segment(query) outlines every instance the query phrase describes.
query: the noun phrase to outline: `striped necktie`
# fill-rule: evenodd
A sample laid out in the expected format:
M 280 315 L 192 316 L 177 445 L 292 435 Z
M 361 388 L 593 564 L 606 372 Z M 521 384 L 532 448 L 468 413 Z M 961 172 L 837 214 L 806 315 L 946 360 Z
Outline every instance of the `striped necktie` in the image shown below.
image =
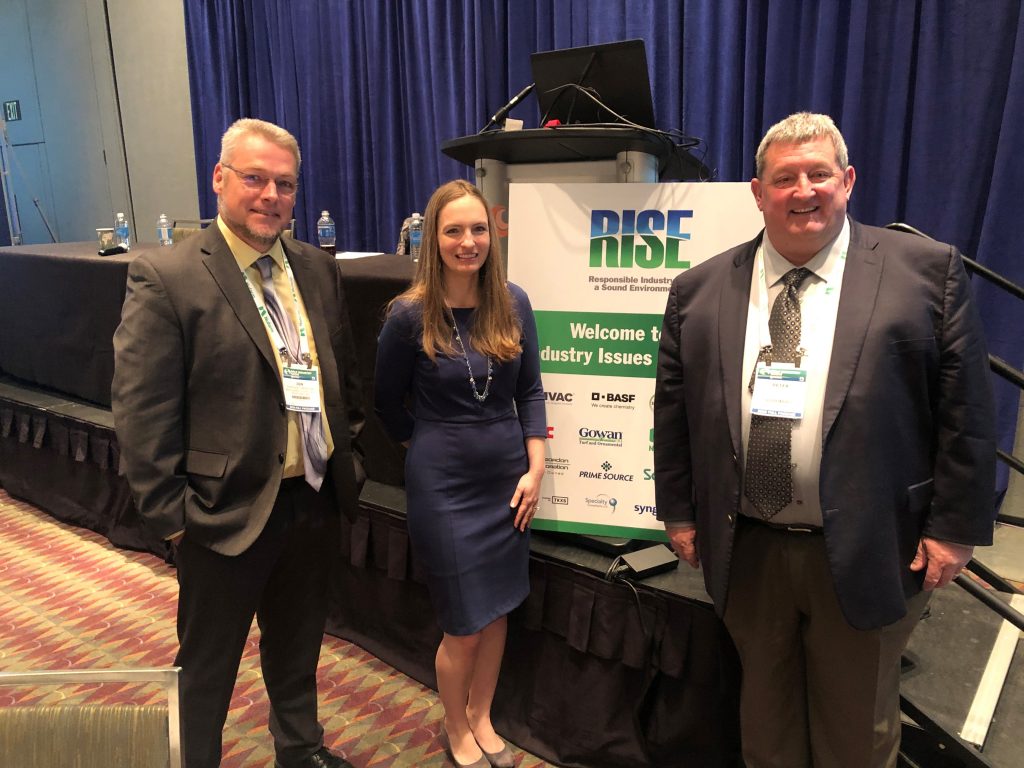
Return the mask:
M 306 482 L 319 492 L 326 471 L 327 451 L 321 411 L 315 412 L 299 412 L 301 432 L 303 441 L 303 456 Z M 285 344 L 290 360 L 299 365 L 300 357 L 299 336 L 292 320 L 282 307 L 275 290 L 272 275 L 273 260 L 268 254 L 259 258 L 256 263 L 262 278 L 262 288 L 264 303 L 273 323 Z

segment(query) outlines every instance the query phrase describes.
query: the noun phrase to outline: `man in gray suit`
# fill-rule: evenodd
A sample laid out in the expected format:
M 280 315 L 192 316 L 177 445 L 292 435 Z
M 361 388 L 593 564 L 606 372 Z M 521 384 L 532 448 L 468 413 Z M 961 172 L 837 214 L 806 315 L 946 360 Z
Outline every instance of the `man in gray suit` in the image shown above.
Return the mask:
M 830 117 L 799 112 L 771 127 L 759 146 L 751 188 L 766 225 L 760 236 L 677 276 L 671 287 L 660 344 L 654 414 L 656 509 L 679 556 L 693 566 L 703 565 L 706 586 L 739 652 L 743 672 L 740 707 L 743 755 L 749 768 L 816 766 L 895 766 L 899 741 L 899 675 L 901 654 L 931 590 L 948 584 L 970 559 L 974 546 L 991 544 L 994 509 L 994 418 L 982 331 L 960 255 L 952 246 L 862 225 L 845 215 L 856 177 L 843 139 Z
M 347 309 L 334 260 L 318 249 L 281 235 L 292 217 L 301 157 L 295 137 L 274 124 L 245 118 L 227 129 L 212 179 L 220 214 L 213 225 L 173 247 L 140 255 L 131 263 L 122 321 L 114 336 L 115 368 L 112 397 L 116 430 L 136 505 L 151 529 L 173 543 L 179 583 L 177 664 L 182 667 L 184 752 L 187 768 L 207 768 L 221 764 L 221 735 L 242 653 L 254 614 L 259 621 L 261 665 L 271 705 L 270 727 L 279 768 L 338 768 L 351 765 L 325 748 L 317 714 L 316 671 L 326 616 L 328 567 L 335 550 L 338 508 L 354 517 L 364 475 L 354 442 L 364 420 Z

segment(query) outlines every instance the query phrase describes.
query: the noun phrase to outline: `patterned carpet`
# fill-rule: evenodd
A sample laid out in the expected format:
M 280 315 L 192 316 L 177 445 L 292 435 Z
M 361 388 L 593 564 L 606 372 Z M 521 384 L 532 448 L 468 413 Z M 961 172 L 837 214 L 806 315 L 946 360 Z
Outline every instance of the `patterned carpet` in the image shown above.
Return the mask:
M 98 534 L 59 523 L 31 505 L 12 498 L 0 489 L 0 671 L 20 671 L 52 669 L 171 666 L 176 648 L 174 621 L 177 586 L 173 570 L 153 555 L 116 549 Z M 450 766 L 436 739 L 442 712 L 437 695 L 352 644 L 325 635 L 318 671 L 321 719 L 326 731 L 325 742 L 360 768 Z M 272 740 L 266 728 L 268 705 L 258 661 L 258 631 L 254 624 L 246 646 L 226 726 L 223 768 L 273 766 Z M 29 702 L 85 699 L 130 703 L 150 703 L 155 693 L 140 685 L 100 684 L 46 692 L 12 689 L 0 690 L 0 707 Z M 550 764 L 517 749 L 516 764 L 521 768 L 541 768 Z

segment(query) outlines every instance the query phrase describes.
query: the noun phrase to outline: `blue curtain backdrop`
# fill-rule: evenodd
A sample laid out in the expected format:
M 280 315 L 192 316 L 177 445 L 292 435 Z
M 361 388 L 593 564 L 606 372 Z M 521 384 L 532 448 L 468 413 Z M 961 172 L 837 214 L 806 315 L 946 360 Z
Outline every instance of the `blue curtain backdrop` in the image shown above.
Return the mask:
M 832 114 L 845 135 L 858 176 L 850 212 L 862 222 L 879 225 L 902 220 L 949 243 L 1020 284 L 1024 282 L 1024 218 L 1013 201 L 1024 180 L 1024 17 L 1018 0 L 681 0 L 184 0 L 201 210 L 211 216 L 217 207 L 208 182 L 224 128 L 237 117 L 254 116 L 280 123 L 298 136 L 305 157 L 296 214 L 299 238 L 310 237 L 320 210 L 327 207 L 337 220 L 339 249 L 392 251 L 402 218 L 423 207 L 434 186 L 456 176 L 471 178 L 471 170 L 441 155 L 440 143 L 476 132 L 509 97 L 530 82 L 530 52 L 634 38 L 645 40 L 658 128 L 682 130 L 704 140 L 705 161 L 722 181 L 747 181 L 752 175 L 754 150 L 767 127 L 791 112 L 807 109 Z M 976 278 L 991 351 L 1020 369 L 1024 364 L 1024 307 Z M 1011 450 L 1019 392 L 1000 380 L 996 384 L 1003 449 Z M 532 95 L 512 113 L 534 128 L 540 115 Z

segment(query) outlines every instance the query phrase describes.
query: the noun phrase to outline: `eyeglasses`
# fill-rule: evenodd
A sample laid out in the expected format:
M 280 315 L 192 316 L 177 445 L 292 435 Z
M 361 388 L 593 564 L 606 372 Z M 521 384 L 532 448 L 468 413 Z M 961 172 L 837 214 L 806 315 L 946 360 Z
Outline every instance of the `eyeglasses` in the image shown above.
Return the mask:
M 269 182 L 273 181 L 275 185 L 277 192 L 280 196 L 290 197 L 296 194 L 299 182 L 286 179 L 274 179 L 250 172 L 243 171 L 225 162 L 221 161 L 221 165 L 233 171 L 237 174 L 243 185 L 252 190 L 263 190 Z

